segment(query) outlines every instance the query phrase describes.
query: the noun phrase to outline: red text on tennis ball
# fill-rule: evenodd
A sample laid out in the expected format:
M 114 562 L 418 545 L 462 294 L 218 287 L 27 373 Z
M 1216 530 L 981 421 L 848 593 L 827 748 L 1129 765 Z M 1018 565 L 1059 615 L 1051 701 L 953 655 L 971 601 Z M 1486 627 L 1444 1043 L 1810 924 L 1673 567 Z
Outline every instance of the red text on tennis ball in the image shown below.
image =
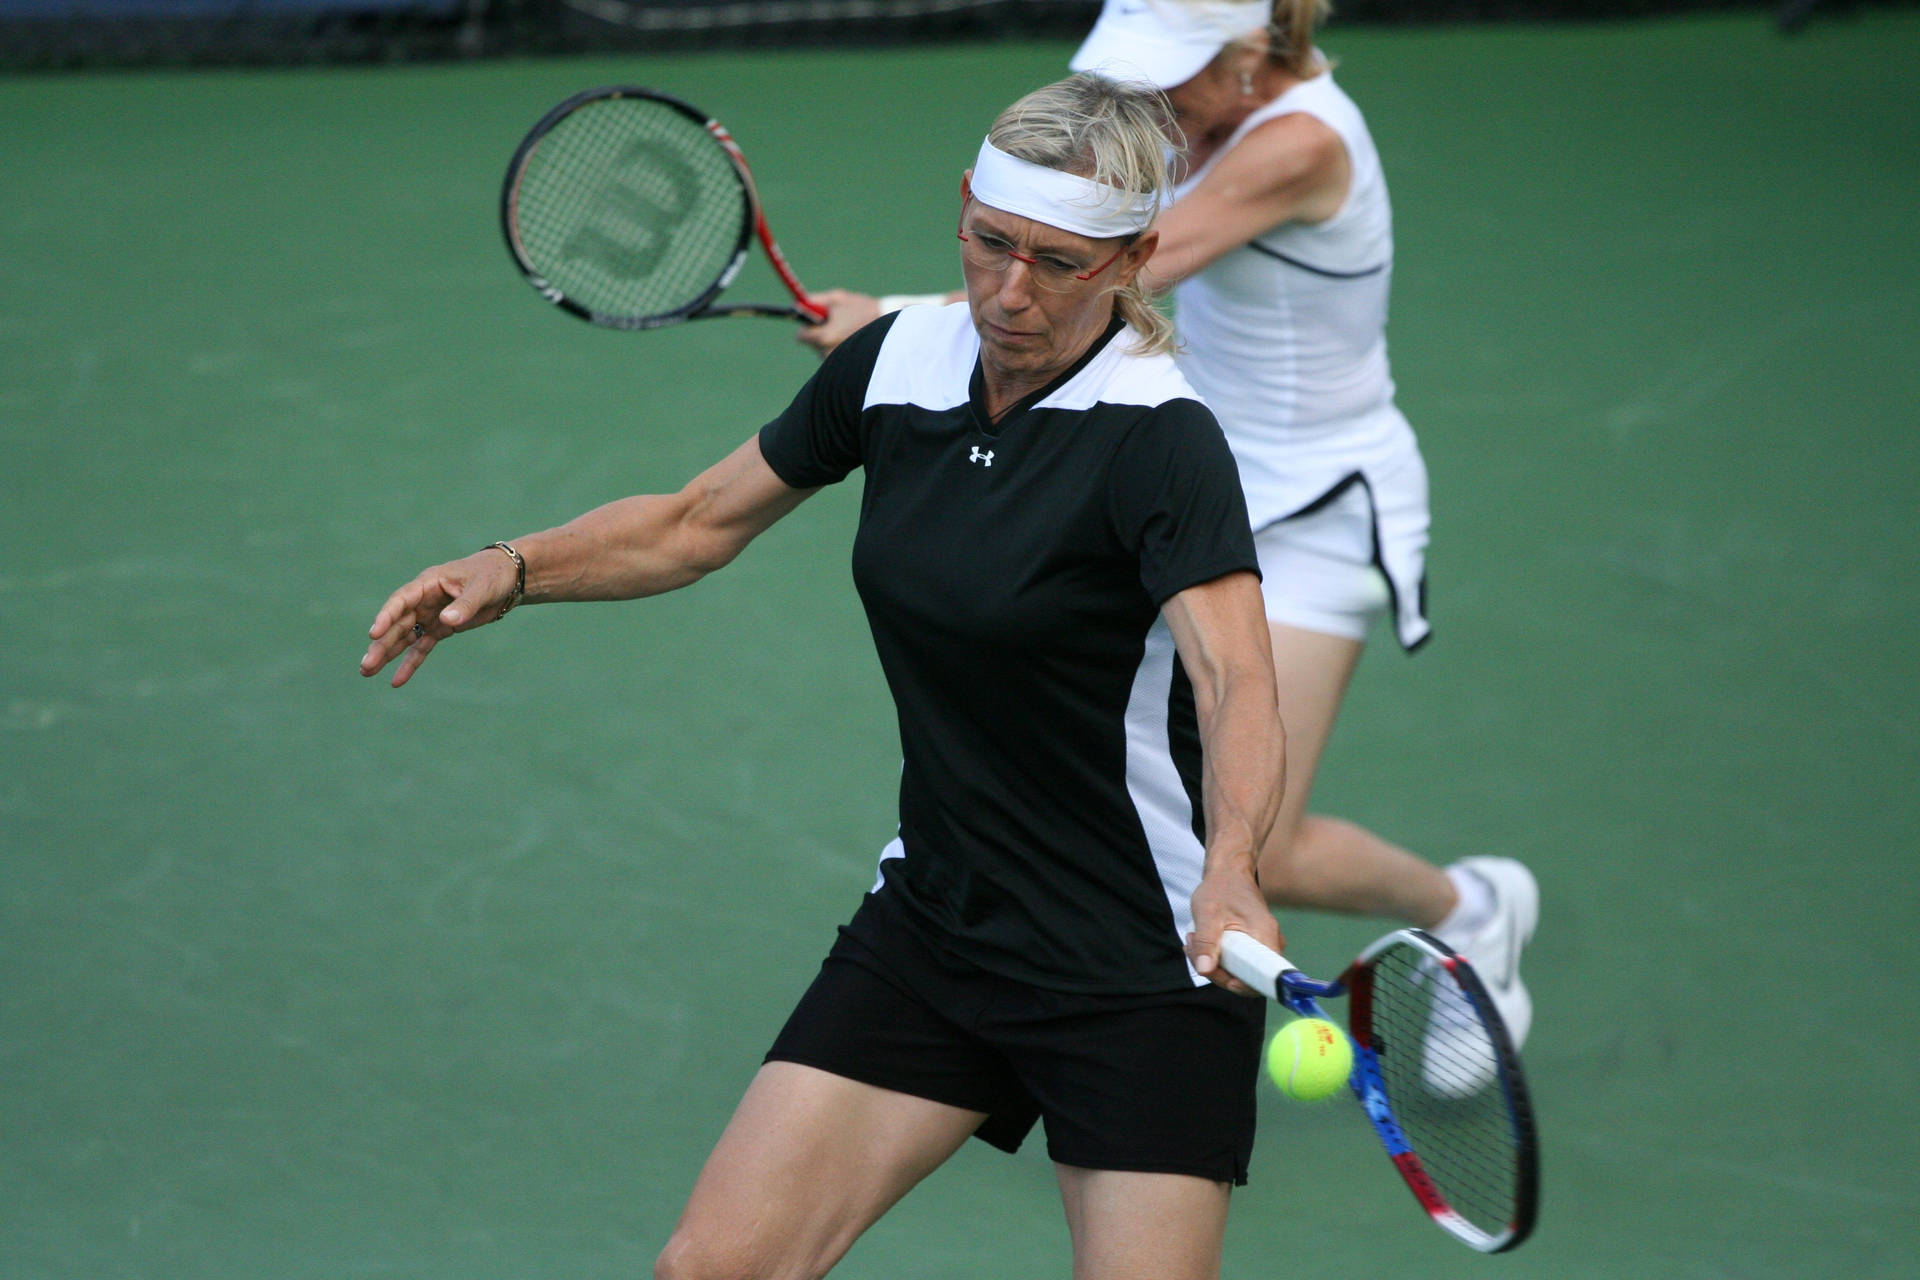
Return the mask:
M 1281 1092 L 1299 1101 L 1318 1101 L 1333 1095 L 1347 1082 L 1352 1070 L 1352 1049 L 1346 1034 L 1332 1023 L 1322 1019 L 1302 1018 L 1290 1022 L 1280 1028 L 1269 1043 L 1266 1056 L 1268 1073 Z

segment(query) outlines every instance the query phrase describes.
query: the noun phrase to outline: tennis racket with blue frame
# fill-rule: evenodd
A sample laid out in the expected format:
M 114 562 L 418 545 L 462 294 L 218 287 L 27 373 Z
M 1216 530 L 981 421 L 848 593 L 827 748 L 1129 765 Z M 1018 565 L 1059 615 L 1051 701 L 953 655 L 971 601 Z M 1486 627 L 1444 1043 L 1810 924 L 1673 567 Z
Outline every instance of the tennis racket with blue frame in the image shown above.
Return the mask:
M 1348 1084 L 1400 1175 L 1434 1223 L 1473 1249 L 1489 1253 L 1508 1251 L 1526 1240 L 1536 1221 L 1539 1192 L 1539 1152 L 1534 1116 L 1521 1063 L 1499 1014 L 1469 962 L 1433 936 L 1415 928 L 1391 932 L 1365 949 L 1337 982 L 1309 979 L 1280 955 L 1244 933 L 1229 930 L 1222 938 L 1221 963 L 1234 977 L 1302 1017 L 1324 1018 L 1317 1001 L 1346 995 L 1354 1065 Z

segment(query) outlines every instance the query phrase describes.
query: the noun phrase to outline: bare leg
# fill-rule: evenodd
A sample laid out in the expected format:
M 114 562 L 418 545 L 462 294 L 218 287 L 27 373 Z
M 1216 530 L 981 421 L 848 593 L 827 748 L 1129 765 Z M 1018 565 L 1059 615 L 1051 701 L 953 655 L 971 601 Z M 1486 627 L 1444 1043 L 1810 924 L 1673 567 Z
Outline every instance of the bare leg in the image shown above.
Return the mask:
M 1269 902 L 1278 906 L 1387 917 L 1430 928 L 1454 908 L 1458 896 L 1444 871 L 1352 822 L 1305 812 L 1315 774 L 1363 647 L 1363 642 L 1270 622 L 1269 629 L 1279 687 L 1280 710 L 1286 728 L 1287 789 L 1282 808 L 1259 861 L 1260 880 Z
M 1230 1189 L 1227 1184 L 1187 1175 L 1094 1170 L 1055 1164 L 1074 1250 L 1073 1280 L 1215 1280 L 1219 1276 Z
M 798 1064 L 771 1061 L 757 1073 L 701 1173 L 671 1239 L 655 1265 L 656 1280 L 809 1280 L 826 1274 L 866 1228 L 957 1149 L 985 1119 L 982 1114 L 871 1086 Z

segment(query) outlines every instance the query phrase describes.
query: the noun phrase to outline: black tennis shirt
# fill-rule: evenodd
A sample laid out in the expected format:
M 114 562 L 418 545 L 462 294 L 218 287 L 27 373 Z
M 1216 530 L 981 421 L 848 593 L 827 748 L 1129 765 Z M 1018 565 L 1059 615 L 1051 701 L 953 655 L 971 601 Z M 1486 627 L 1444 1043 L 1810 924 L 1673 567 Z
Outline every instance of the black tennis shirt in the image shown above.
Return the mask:
M 1077 364 L 992 423 L 985 412 L 976 333 L 964 304 L 911 308 L 873 323 L 841 345 L 759 438 L 764 457 L 785 484 L 811 489 L 866 470 L 852 570 L 896 706 L 903 754 L 899 837 L 883 851 L 875 904 L 906 913 L 946 950 L 994 972 L 1062 991 L 1156 991 L 1197 984 L 1181 948 L 1203 859 L 1199 745 L 1191 692 L 1158 607 L 1183 589 L 1258 566 L 1236 468 L 1219 426 L 1167 357 L 1127 355 L 1134 333 L 1116 321 Z

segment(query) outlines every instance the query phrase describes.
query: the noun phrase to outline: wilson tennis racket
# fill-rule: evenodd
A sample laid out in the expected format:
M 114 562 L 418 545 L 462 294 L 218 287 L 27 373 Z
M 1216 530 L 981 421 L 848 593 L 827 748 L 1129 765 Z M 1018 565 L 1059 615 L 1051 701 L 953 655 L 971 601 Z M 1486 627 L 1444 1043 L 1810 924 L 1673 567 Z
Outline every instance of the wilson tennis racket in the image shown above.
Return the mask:
M 1243 933 L 1231 931 L 1222 936 L 1222 963 L 1233 976 L 1304 1017 L 1324 1017 L 1315 1001 L 1345 994 L 1355 1063 L 1348 1083 L 1396 1168 L 1433 1222 L 1469 1246 L 1487 1254 L 1512 1249 L 1528 1238 L 1536 1219 L 1539 1180 L 1537 1136 L 1524 1075 L 1504 1025 L 1471 965 L 1434 937 L 1415 928 L 1393 932 L 1368 947 L 1337 982 L 1308 979 L 1280 955 Z
M 513 259 L 534 288 L 550 302 L 589 322 L 619 329 L 648 329 L 711 316 L 752 315 L 819 323 L 827 313 L 805 293 L 769 231 L 745 157 L 724 127 L 683 101 L 642 87 L 612 86 L 578 93 L 549 110 L 519 145 L 509 165 L 501 198 L 502 228 Z M 756 235 L 775 271 L 794 299 L 792 304 L 712 305 L 741 269 Z

